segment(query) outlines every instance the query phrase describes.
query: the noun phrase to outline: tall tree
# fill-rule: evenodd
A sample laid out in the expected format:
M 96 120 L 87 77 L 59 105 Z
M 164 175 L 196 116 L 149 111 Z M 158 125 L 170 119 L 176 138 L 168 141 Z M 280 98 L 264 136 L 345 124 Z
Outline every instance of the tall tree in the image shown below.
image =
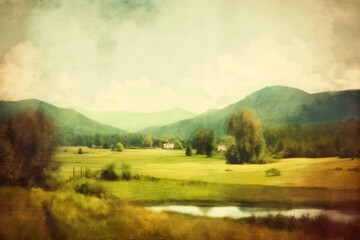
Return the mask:
M 152 148 L 153 144 L 153 142 L 152 137 L 148 135 L 149 136 L 145 136 L 143 140 L 143 144 L 142 144 L 144 148 Z
M 214 134 L 212 131 L 208 130 L 199 130 L 195 135 L 192 141 L 192 146 L 197 150 L 196 154 L 205 154 L 209 157 L 211 157 L 212 152 L 214 143 Z
M 187 156 L 192 156 L 192 149 L 193 151 L 191 144 L 188 144 L 187 148 L 186 149 L 186 153 L 185 151 L 186 155 Z
M 21 185 L 29 187 L 35 184 L 41 184 L 45 179 L 44 169 L 49 166 L 52 156 L 55 152 L 57 144 L 56 132 L 52 120 L 48 119 L 43 110 L 39 108 L 36 112 L 28 111 L 10 118 L 4 122 L 0 123 L 0 183 Z
M 263 136 L 262 125 L 261 121 L 257 116 L 254 111 L 246 109 L 233 115 L 230 119 L 228 125 L 228 134 L 232 135 L 235 139 L 235 144 L 236 150 L 238 154 L 232 154 L 231 160 L 227 159 L 229 163 L 261 163 L 263 159 L 266 146 L 265 141 Z M 238 161 L 234 162 L 234 156 L 238 156 L 235 159 Z

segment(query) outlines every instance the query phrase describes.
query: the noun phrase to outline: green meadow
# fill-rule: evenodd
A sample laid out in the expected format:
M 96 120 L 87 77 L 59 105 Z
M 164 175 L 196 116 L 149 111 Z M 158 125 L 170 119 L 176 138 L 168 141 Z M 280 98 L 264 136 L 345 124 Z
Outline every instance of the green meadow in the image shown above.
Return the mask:
M 300 158 L 276 160 L 271 163 L 252 165 L 248 164 L 236 165 L 226 164 L 222 153 L 218 153 L 212 158 L 207 158 L 203 155 L 185 156 L 184 150 L 144 149 L 126 149 L 122 152 L 82 147 L 83 154 L 78 154 L 79 147 L 59 147 L 54 157 L 54 162 L 57 170 L 51 173 L 49 188 L 45 190 L 34 187 L 30 190 L 14 186 L 0 186 L 0 239 L 74 239 L 152 239 L 226 240 L 233 239 L 284 239 L 288 240 L 307 239 L 357 239 L 360 235 L 358 222 L 335 222 L 324 216 L 313 218 L 304 216 L 300 218 L 278 215 L 262 217 L 249 217 L 240 219 L 200 217 L 177 213 L 150 211 L 147 206 L 172 205 L 215 206 L 274 207 L 290 209 L 299 208 L 319 208 L 337 210 L 344 212 L 358 212 L 360 203 L 359 159 L 341 158 Z M 131 179 L 108 181 L 100 179 L 101 171 L 110 164 L 114 164 L 116 173 L 121 176 L 124 164 L 130 166 Z M 274 168 L 281 172 L 280 176 L 266 176 L 266 170 Z
M 200 217 L 177 213 L 151 211 L 145 207 L 163 205 L 226 206 L 297 208 L 319 208 L 340 210 L 344 212 L 358 212 L 360 203 L 359 159 L 341 158 L 310 158 L 281 159 L 267 164 L 247 165 L 226 165 L 223 154 L 219 153 L 212 158 L 207 158 L 203 155 L 186 156 L 183 150 L 145 149 L 126 149 L 122 152 L 82 147 L 83 154 L 78 154 L 79 147 L 59 147 L 54 157 L 56 171 L 51 173 L 48 190 L 34 187 L 30 190 L 14 186 L 0 186 L 0 239 L 75 239 L 152 239 L 226 240 L 233 239 L 284 239 L 288 240 L 305 239 L 357 239 L 360 235 L 358 222 L 335 222 L 324 216 L 312 218 L 304 216 L 298 219 L 290 216 L 272 215 L 261 217 L 249 217 L 240 219 Z M 132 179 L 108 181 L 100 179 L 101 172 L 110 164 L 114 164 L 116 173 L 121 176 L 124 164 L 130 167 Z M 281 172 L 280 176 L 266 176 L 266 170 L 274 168 Z
M 82 147 L 84 154 L 78 154 L 78 147 L 63 147 L 58 150 L 54 160 L 62 165 L 56 175 L 64 182 L 75 177 L 75 181 L 68 182 L 70 187 L 76 182 L 90 181 L 99 182 L 105 187 L 108 193 L 128 202 L 146 204 L 179 202 L 179 203 L 220 204 L 243 204 L 290 207 L 295 206 L 303 206 L 345 209 L 351 209 L 356 208 L 360 200 L 359 185 L 359 172 L 353 169 L 359 169 L 359 160 L 347 158 L 305 158 L 283 159 L 267 164 L 249 165 L 251 164 L 235 165 L 226 164 L 223 154 L 219 153 L 212 158 L 207 158 L 203 155 L 185 156 L 184 151 L 180 150 L 148 149 L 126 149 L 122 152 L 116 152 L 104 149 L 93 149 Z M 96 179 L 86 179 L 85 171 L 96 173 L 109 164 L 115 164 L 115 171 L 120 174 L 122 164 L 129 164 L 133 176 L 139 176 L 139 178 L 128 181 L 104 181 Z M 281 176 L 269 177 L 264 172 L 271 168 L 275 168 L 281 171 Z M 81 177 L 80 168 L 83 172 Z

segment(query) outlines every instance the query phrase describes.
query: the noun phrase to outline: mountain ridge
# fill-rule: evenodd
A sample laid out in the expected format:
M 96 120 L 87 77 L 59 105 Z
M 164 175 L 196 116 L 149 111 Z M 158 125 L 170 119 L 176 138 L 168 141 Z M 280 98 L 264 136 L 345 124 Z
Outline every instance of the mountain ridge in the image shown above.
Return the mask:
M 191 139 L 197 130 L 206 129 L 212 129 L 216 137 L 221 138 L 226 137 L 226 131 L 227 123 L 231 115 L 242 109 L 247 108 L 253 109 L 262 121 L 264 126 L 268 127 L 298 124 L 321 124 L 332 123 L 345 120 L 352 118 L 360 119 L 360 89 L 354 89 L 313 93 L 308 93 L 299 89 L 282 86 L 270 86 L 259 90 L 232 104 L 220 109 L 211 109 L 201 114 L 189 118 L 159 126 L 154 125 L 148 118 L 154 113 L 139 113 L 138 118 L 153 125 L 137 132 L 144 134 L 184 139 Z M 0 118 L 6 117 L 29 108 L 33 110 L 43 106 L 45 113 L 53 118 L 55 123 L 60 130 L 70 132 L 75 134 L 114 133 L 125 133 L 125 131 L 99 122 L 72 109 L 60 108 L 40 100 L 34 99 L 16 101 L 0 101 Z M 172 109 L 156 112 L 159 115 L 158 118 L 162 118 L 161 114 L 166 113 L 165 115 L 174 111 L 182 115 L 183 109 Z M 114 120 L 120 122 L 129 122 L 135 126 L 139 123 L 134 120 L 127 120 L 122 115 L 122 119 Z M 113 116 L 114 111 L 100 111 L 106 118 L 106 112 Z M 129 112 L 125 111 L 121 111 L 120 115 Z M 130 130 L 131 126 L 125 129 Z M 132 117 L 134 112 L 130 112 Z
M 177 137 L 183 139 L 190 139 L 198 130 L 207 128 L 213 130 L 216 136 L 221 138 L 226 136 L 226 129 L 227 123 L 231 115 L 244 108 L 250 108 L 254 110 L 262 121 L 265 126 L 276 126 L 297 124 L 320 124 L 331 123 L 344 120 L 351 118 L 360 118 L 360 90 L 357 89 L 340 91 L 312 93 L 308 93 L 299 89 L 282 86 L 271 86 L 259 90 L 249 95 L 235 103 L 228 105 L 227 107 L 210 112 L 206 112 L 195 117 L 195 118 L 164 126 L 145 129 L 141 132 L 155 135 Z
M 65 131 L 69 131 L 76 134 L 83 134 L 106 133 L 124 133 L 125 131 L 120 129 L 105 125 L 106 124 L 99 123 L 91 119 L 86 117 L 72 109 L 62 108 L 56 106 L 40 100 L 32 98 L 34 99 L 28 99 L 16 101 L 0 101 L 0 120 L 20 113 L 28 109 L 35 111 L 39 108 L 43 108 L 46 115 L 53 119 L 56 126 L 60 132 Z

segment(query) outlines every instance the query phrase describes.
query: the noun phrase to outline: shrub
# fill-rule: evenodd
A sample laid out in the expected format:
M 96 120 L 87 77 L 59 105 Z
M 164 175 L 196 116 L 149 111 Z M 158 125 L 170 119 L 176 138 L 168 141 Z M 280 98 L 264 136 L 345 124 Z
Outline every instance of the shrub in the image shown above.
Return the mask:
M 97 174 L 93 170 L 86 168 L 85 169 L 85 177 L 88 178 L 95 178 Z
M 281 171 L 275 168 L 272 168 L 266 171 L 265 172 L 267 177 L 272 177 L 279 176 L 281 175 Z
M 122 180 L 130 180 L 132 176 L 131 175 L 131 169 L 130 165 L 129 165 L 125 163 L 123 163 L 121 167 L 122 174 L 121 178 L 122 176 Z
M 213 151 L 214 147 L 212 143 L 210 143 L 205 146 L 205 151 L 207 158 L 209 158 L 213 156 Z
M 112 151 L 115 151 L 122 152 L 124 148 L 123 144 L 120 142 L 119 142 L 114 146 L 112 147 Z
M 236 164 L 240 163 L 239 159 L 240 159 L 238 156 L 238 152 L 235 145 L 232 145 L 225 153 L 226 163 L 229 164 Z
M 192 156 L 192 152 L 193 150 L 191 144 L 189 144 L 186 149 L 186 156 Z
M 107 165 L 104 169 L 102 169 L 100 176 L 101 179 L 106 180 L 118 180 L 119 178 L 119 177 L 115 171 L 114 168 L 115 167 L 114 164 L 109 164 L 111 165 Z
M 76 186 L 75 187 L 75 191 L 82 194 L 90 196 L 95 196 L 99 198 L 103 197 L 105 194 L 105 190 L 103 186 L 101 184 L 93 182 L 83 182 L 85 183 L 81 183 Z

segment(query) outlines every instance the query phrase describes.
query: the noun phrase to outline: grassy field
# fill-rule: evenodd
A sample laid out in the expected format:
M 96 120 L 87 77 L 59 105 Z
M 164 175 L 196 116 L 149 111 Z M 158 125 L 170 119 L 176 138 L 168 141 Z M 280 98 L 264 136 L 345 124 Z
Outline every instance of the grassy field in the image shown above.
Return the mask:
M 185 239 L 192 240 L 221 240 L 250 239 L 298 240 L 302 239 L 317 240 L 357 239 L 360 235 L 359 224 L 344 224 L 334 223 L 324 218 L 296 220 L 289 218 L 275 217 L 260 219 L 235 220 L 227 219 L 214 219 L 194 217 L 183 215 L 153 212 L 142 207 L 130 205 L 111 199 L 91 197 L 69 191 L 44 192 L 40 189 L 30 191 L 16 187 L 0 187 L 0 239 L 15 240 L 37 240 L 60 239 L 79 240 L 116 239 L 181 240 Z
M 359 189 L 360 184 L 357 180 L 360 172 L 352 171 L 347 170 L 355 168 L 360 169 L 360 161 L 347 158 L 342 159 L 338 158 L 305 158 L 283 159 L 273 163 L 261 165 L 233 165 L 225 164 L 225 159 L 222 154 L 218 154 L 211 158 L 207 158 L 203 155 L 194 155 L 187 158 L 182 150 L 145 149 L 127 149 L 123 152 L 115 152 L 104 149 L 91 149 L 84 147 L 83 149 L 86 154 L 77 154 L 78 148 L 72 147 L 60 148 L 54 160 L 64 163 L 61 169 L 62 176 L 71 176 L 73 167 L 86 167 L 93 170 L 98 170 L 111 163 L 115 163 L 119 171 L 122 163 L 130 164 L 134 173 L 169 179 L 201 181 L 217 183 L 252 185 L 287 186 L 320 187 L 344 189 Z M 266 177 L 265 172 L 270 168 L 278 168 L 281 172 L 281 176 L 277 177 Z M 340 167 L 342 170 L 335 170 Z
M 144 208 L 144 205 L 162 204 L 178 202 L 182 204 L 227 204 L 249 206 L 256 205 L 284 207 L 305 206 L 357 211 L 360 204 L 359 181 L 360 172 L 353 169 L 359 169 L 359 160 L 333 158 L 315 159 L 285 159 L 265 165 L 227 165 L 222 155 L 218 154 L 213 158 L 198 156 L 186 157 L 183 151 L 154 149 L 142 150 L 126 150 L 120 153 L 102 149 L 90 149 L 83 147 L 85 154 L 77 154 L 79 147 L 63 147 L 58 150 L 54 160 L 61 165 L 54 177 L 56 187 L 49 191 L 36 188 L 29 190 L 18 187 L 0 187 L 0 239 L 121 239 L 187 239 L 191 240 L 212 239 L 285 239 L 289 240 L 296 239 L 356 239 L 360 238 L 359 223 L 335 223 L 324 217 L 295 219 L 291 217 L 277 216 L 270 216 L 262 218 L 249 218 L 240 220 L 196 217 L 186 215 L 154 212 Z M 109 181 L 99 180 L 98 177 L 84 178 L 84 170 L 99 173 L 99 170 L 112 163 L 116 164 L 116 171 L 121 174 L 121 164 L 130 164 L 132 175 L 138 174 L 140 179 Z M 100 197 L 78 193 L 77 188 L 83 184 L 102 191 Z M 270 168 L 277 168 L 282 172 L 280 177 L 267 177 L 264 172 Z M 75 177 L 71 176 L 75 166 Z M 80 168 L 84 169 L 80 179 Z
M 311 159 L 307 158 L 289 159 L 283 159 L 273 163 L 262 165 L 231 165 L 225 164 L 225 160 L 222 154 L 217 154 L 212 158 L 196 155 L 186 158 L 184 151 L 176 150 L 150 149 L 127 149 L 123 152 L 114 152 L 102 149 L 90 149 L 83 147 L 84 154 L 77 154 L 78 148 L 72 147 L 60 148 L 54 160 L 63 163 L 58 174 L 65 179 L 69 179 L 75 166 L 77 177 L 81 168 L 96 171 L 101 169 L 108 164 L 115 163 L 117 172 L 121 172 L 121 164 L 125 163 L 131 166 L 132 174 L 147 175 L 158 179 L 154 181 L 126 181 L 104 182 L 107 191 L 120 198 L 127 201 L 144 203 L 165 202 L 194 202 L 210 204 L 215 203 L 234 203 L 243 204 L 297 206 L 317 206 L 329 208 L 353 208 L 358 205 L 360 198 L 359 188 L 360 184 L 360 172 L 352 169 L 360 169 L 360 160 L 329 158 Z M 271 168 L 275 168 L 281 171 L 281 177 L 267 177 L 265 171 Z

